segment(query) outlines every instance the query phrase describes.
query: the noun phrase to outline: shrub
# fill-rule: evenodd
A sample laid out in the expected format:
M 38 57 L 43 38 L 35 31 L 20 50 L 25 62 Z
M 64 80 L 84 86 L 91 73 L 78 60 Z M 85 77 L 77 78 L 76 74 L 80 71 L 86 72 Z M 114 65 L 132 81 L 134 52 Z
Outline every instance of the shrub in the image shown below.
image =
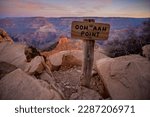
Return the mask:
M 140 35 L 137 35 L 136 33 L 136 29 L 129 29 L 125 32 L 124 36 L 118 35 L 119 36 L 115 39 L 107 42 L 105 49 L 108 55 L 108 56 L 112 57 L 116 57 L 121 56 L 132 54 L 141 54 L 142 52 L 142 46 L 147 45 L 145 44 L 150 44 L 150 20 L 149 20 L 145 22 L 144 21 L 141 32 L 140 31 Z

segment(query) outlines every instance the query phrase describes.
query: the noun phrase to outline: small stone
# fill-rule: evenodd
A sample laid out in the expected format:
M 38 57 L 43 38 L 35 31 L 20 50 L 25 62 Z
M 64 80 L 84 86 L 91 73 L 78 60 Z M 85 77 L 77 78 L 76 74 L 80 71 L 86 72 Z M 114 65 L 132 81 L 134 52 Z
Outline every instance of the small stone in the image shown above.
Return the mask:
M 27 64 L 24 71 L 29 74 L 42 73 L 42 72 L 44 69 L 43 62 L 44 64 L 44 58 L 41 56 L 37 56 L 33 59 L 32 59 L 30 63 L 27 63 Z

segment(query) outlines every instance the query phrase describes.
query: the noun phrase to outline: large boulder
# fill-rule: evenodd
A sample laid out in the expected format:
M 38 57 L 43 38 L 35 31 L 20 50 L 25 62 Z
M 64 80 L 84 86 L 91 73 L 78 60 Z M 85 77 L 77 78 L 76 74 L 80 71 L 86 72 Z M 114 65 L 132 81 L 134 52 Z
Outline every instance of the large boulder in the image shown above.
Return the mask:
M 142 54 L 147 58 L 150 60 L 150 44 L 148 45 L 146 45 L 142 47 L 143 53 Z
M 76 66 L 80 65 L 81 66 L 82 57 L 81 59 L 82 56 L 82 52 L 79 50 L 72 50 L 70 51 L 62 51 L 58 53 L 52 55 L 48 57 L 48 61 L 50 62 L 52 66 L 51 67 L 52 70 L 58 70 L 60 67 L 69 65 L 70 66 L 78 65 Z
M 16 68 L 17 70 L 17 67 L 8 63 L 4 62 L 0 62 L 0 79 L 6 75 L 7 74 L 15 70 Z
M 16 66 L 17 67 L 18 67 L 24 70 L 26 62 L 26 57 L 24 53 L 25 48 L 26 46 L 21 44 L 17 44 L 13 43 L 15 44 L 10 44 L 7 42 L 2 42 L 4 43 L 0 43 L 0 61 L 3 61 L 11 64 Z
M 110 95 L 112 99 L 150 99 L 150 62 L 146 59 L 143 57 L 139 55 L 127 55 L 129 56 L 125 56 L 114 58 L 105 58 L 97 61 L 96 65 L 97 69 L 98 72 L 101 77 L 104 84 Z
M 62 51 L 58 53 L 51 55 L 48 57 L 48 61 L 50 62 L 52 66 L 52 70 L 57 68 L 61 66 L 65 66 L 69 65 L 70 67 L 75 66 L 81 66 L 83 61 L 83 52 L 80 50 L 68 50 L 66 51 Z M 95 61 L 103 58 L 107 58 L 107 56 L 100 52 L 101 51 L 95 50 L 94 57 L 94 64 L 95 66 Z
M 16 70 L 4 76 L 0 81 L 0 99 L 11 99 L 15 100 L 34 99 L 41 99 L 39 100 L 48 99 L 62 99 L 61 95 L 55 90 L 47 83 L 43 81 L 40 81 L 28 75 L 20 69 L 16 69 Z

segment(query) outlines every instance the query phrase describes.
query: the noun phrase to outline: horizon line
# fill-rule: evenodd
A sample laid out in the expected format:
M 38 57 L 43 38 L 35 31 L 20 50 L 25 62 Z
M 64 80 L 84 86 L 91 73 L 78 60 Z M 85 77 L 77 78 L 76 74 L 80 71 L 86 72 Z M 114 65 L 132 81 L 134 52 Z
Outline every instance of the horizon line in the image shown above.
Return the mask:
M 0 17 L 1 18 L 39 18 L 37 17 L 41 18 L 39 17 L 44 18 L 140 18 L 138 19 L 143 18 L 150 18 L 150 17 L 136 17 L 122 16 L 110 16 L 112 17 L 108 16 L 109 17 L 105 16 L 104 17 L 100 16 L 51 16 L 53 17 L 47 16 L 6 16 L 4 17 Z

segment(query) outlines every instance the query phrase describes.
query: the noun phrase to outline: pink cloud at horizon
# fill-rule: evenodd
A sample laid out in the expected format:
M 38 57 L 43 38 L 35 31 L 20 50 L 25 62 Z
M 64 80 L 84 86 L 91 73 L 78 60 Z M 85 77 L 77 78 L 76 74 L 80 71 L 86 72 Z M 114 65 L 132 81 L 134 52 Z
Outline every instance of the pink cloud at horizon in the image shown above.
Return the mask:
M 147 0 L 143 0 L 143 2 L 142 2 L 139 0 L 128 0 L 124 1 L 118 0 L 35 0 L 1 0 L 0 3 L 0 16 L 7 17 L 26 17 L 35 16 L 54 17 L 68 17 L 73 16 L 71 17 L 87 16 L 106 17 L 150 17 L 150 8 L 148 7 L 150 4 L 150 2 Z

